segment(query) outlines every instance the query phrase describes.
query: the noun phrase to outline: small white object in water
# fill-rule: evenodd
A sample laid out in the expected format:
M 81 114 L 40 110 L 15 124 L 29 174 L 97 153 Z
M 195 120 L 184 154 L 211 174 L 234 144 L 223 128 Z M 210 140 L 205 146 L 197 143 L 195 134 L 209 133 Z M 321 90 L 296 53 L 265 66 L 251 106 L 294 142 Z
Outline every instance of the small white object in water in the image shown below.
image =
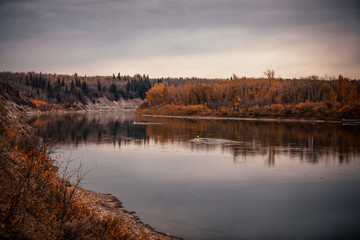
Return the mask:
M 237 141 L 228 140 L 226 139 L 208 138 L 202 138 L 196 137 L 198 138 L 191 139 L 190 142 L 198 144 L 213 145 L 226 145 L 228 146 L 233 145 L 237 145 L 241 143 Z

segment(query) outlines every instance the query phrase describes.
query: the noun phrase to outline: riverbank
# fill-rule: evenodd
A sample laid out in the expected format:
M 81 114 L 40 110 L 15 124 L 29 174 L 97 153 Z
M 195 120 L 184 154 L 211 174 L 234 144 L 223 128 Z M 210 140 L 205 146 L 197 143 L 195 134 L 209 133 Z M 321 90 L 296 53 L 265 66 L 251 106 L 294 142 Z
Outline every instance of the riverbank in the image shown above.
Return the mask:
M 228 107 L 222 107 L 218 109 L 212 109 L 202 105 L 190 105 L 186 106 L 182 105 L 163 105 L 149 106 L 147 102 L 145 102 L 136 109 L 136 113 L 146 116 L 157 116 L 178 118 L 199 119 L 219 119 L 224 120 L 263 121 L 305 122 L 330 123 L 360 124 L 360 105 L 354 105 L 351 107 L 333 108 L 328 108 L 324 105 L 313 103 L 303 103 L 296 105 L 292 105 L 274 104 L 270 106 L 258 106 L 247 108 L 236 109 Z
M 279 122 L 277 121 L 286 122 L 302 122 L 323 123 L 341 123 L 344 121 L 342 120 L 321 120 L 311 119 L 313 120 L 305 119 L 284 119 L 278 118 L 280 119 L 268 118 L 247 118 L 227 117 L 206 116 L 192 116 L 162 115 L 142 114 L 138 113 L 138 115 L 145 117 L 166 118 L 173 118 L 186 119 L 217 120 L 224 120 L 245 121 L 253 121 L 274 122 Z
M 130 212 L 124 209 L 121 202 L 116 197 L 111 194 L 100 193 L 88 190 L 84 190 L 85 195 L 87 196 L 90 201 L 88 202 L 98 215 L 98 216 L 102 218 L 113 217 L 111 218 L 121 217 L 132 229 L 136 235 L 134 239 L 144 239 L 155 240 L 178 240 L 182 238 L 172 236 L 168 233 L 165 233 L 157 231 L 149 225 L 145 224 L 136 216 L 134 212 Z
M 360 120 L 358 119 L 350 119 L 332 120 L 328 120 L 306 119 L 296 119 L 276 118 L 278 119 L 272 118 L 247 118 L 225 117 L 203 116 L 181 116 L 173 115 L 175 116 L 169 115 L 160 115 L 144 114 L 136 113 L 140 116 L 143 117 L 164 118 L 168 118 L 189 119 L 210 120 L 223 120 L 244 121 L 250 121 L 271 122 L 289 122 L 310 123 L 326 123 L 333 124 L 354 125 L 360 125 Z
M 31 127 L 22 122 L 18 117 L 19 109 L 13 109 L 12 104 L 7 102 L 0 96 L 0 189 L 1 193 L 0 200 L 0 239 L 7 239 L 118 239 L 181 239 L 168 234 L 159 232 L 144 223 L 133 213 L 123 209 L 121 202 L 111 194 L 98 193 L 81 189 L 81 183 L 83 176 L 80 170 L 73 172 L 60 168 L 60 163 L 49 155 L 49 148 Z M 71 176 L 78 176 L 70 182 Z
M 41 101 L 34 100 L 30 101 L 31 100 L 21 103 L 17 102 L 12 99 L 7 99 L 6 104 L 13 112 L 18 113 L 38 113 L 36 114 L 45 113 L 56 113 L 63 112 L 67 113 L 72 112 L 92 112 L 113 111 L 117 111 L 136 110 L 137 107 L 145 101 L 137 98 L 135 99 L 120 99 L 117 101 L 111 101 L 105 97 L 97 98 L 92 100 L 88 99 L 85 104 L 79 102 L 70 107 L 66 108 L 61 104 L 51 104 Z

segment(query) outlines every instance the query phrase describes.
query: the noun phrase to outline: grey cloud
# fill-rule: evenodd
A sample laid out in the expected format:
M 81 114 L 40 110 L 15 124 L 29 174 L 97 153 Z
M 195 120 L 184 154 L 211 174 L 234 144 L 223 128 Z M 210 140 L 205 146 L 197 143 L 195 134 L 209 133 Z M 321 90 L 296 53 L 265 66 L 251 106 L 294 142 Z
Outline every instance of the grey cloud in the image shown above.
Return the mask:
M 147 30 L 160 31 L 171 29 L 212 29 L 228 27 L 246 28 L 260 31 L 269 29 L 274 30 L 281 28 L 297 27 L 303 25 L 330 24 L 334 27 L 340 23 L 339 29 L 354 27 L 359 19 L 359 8 L 355 1 L 330 1 L 314 0 L 296 1 L 264 0 L 256 1 L 244 0 L 240 1 L 230 0 L 223 1 L 213 0 L 200 0 L 196 1 L 190 0 L 176 1 L 172 0 L 144 1 L 137 0 L 129 1 L 78 1 L 27 1 L 7 1 L 2 2 L 0 30 L 7 33 L 4 38 L 8 38 L 31 35 L 35 33 L 65 29 L 72 30 L 84 30 L 92 34 L 111 32 L 116 36 L 122 36 L 126 34 L 140 33 Z
M 25 59 L 30 59 L 38 51 L 42 53 L 44 59 L 51 59 L 51 50 L 57 54 L 58 61 L 65 63 L 73 58 L 86 61 L 93 56 L 106 59 L 129 58 L 160 56 L 183 56 L 195 54 L 217 53 L 234 50 L 238 52 L 243 48 L 263 48 L 268 44 L 279 44 L 280 41 L 273 43 L 274 36 L 281 38 L 288 38 L 290 32 L 294 38 L 302 35 L 311 38 L 325 33 L 351 35 L 360 36 L 360 5 L 357 0 L 223 0 L 72 0 L 2 0 L 0 4 L 0 50 L 9 57 L 18 51 L 18 60 L 13 60 L 14 64 L 21 59 L 21 55 Z M 5 57 L 0 57 L 0 63 L 6 62 Z M 360 52 L 358 48 L 353 51 Z

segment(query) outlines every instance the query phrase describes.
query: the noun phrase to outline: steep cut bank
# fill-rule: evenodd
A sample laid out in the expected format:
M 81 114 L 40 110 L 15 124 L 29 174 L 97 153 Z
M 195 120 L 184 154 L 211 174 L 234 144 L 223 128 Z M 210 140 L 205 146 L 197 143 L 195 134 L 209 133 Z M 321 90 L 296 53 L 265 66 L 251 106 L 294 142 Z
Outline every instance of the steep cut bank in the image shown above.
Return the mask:
M 70 107 L 64 108 L 63 104 L 48 103 L 44 101 L 34 99 L 30 99 L 25 97 L 20 97 L 18 98 L 8 94 L 4 94 L 7 104 L 12 110 L 12 112 L 57 112 L 80 111 L 113 111 L 134 110 L 145 101 L 139 98 L 131 99 L 126 99 L 110 100 L 105 97 L 98 98 L 92 99 L 86 99 L 84 103 L 81 102 L 73 103 Z
M 112 101 L 106 98 L 107 97 L 101 97 L 103 98 L 99 98 L 92 100 L 88 100 L 85 104 L 81 106 L 81 108 L 87 111 L 109 111 L 130 110 L 135 110 L 138 106 L 144 102 L 144 101 L 138 98 L 125 100 L 126 99 L 120 99 L 117 101 Z
M 14 107 L 21 111 L 72 111 L 81 110 L 90 111 L 94 110 L 99 111 L 114 111 L 131 109 L 135 109 L 137 105 L 141 103 L 145 96 L 146 91 L 151 88 L 153 80 L 147 76 L 138 74 L 133 76 L 119 76 L 116 78 L 109 76 L 86 76 L 54 74 L 46 74 L 30 72 L 24 73 L 0 72 L 0 94 L 8 101 L 13 102 Z
M 123 209 L 120 201 L 110 194 L 105 194 L 84 190 L 80 186 L 83 176 L 80 171 L 71 172 L 59 169 L 57 160 L 50 157 L 48 147 L 35 133 L 33 129 L 19 120 L 16 113 L 20 109 L 14 109 L 13 102 L 8 102 L 0 95 L 0 223 L 0 239 L 181 239 L 164 233 L 158 232 L 140 221 L 138 217 Z M 74 181 L 69 180 L 71 176 L 76 176 Z

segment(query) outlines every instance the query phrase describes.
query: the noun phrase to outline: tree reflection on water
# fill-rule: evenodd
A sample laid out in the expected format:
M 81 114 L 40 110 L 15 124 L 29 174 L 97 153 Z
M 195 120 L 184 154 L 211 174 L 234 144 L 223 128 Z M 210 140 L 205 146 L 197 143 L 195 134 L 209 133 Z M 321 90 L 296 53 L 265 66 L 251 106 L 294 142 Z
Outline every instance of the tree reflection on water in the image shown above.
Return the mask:
M 38 129 L 39 133 L 47 139 L 53 139 L 59 144 L 111 144 L 120 146 L 128 144 L 148 145 L 152 141 L 158 145 L 173 143 L 180 144 L 188 149 L 200 151 L 212 151 L 219 150 L 233 154 L 234 163 L 240 163 L 252 156 L 260 156 L 265 160 L 265 164 L 270 167 L 274 165 L 279 156 L 286 156 L 291 159 L 298 159 L 302 162 L 315 164 L 321 162 L 336 162 L 340 164 L 349 163 L 355 158 L 359 159 L 360 147 L 360 126 L 345 126 L 338 124 L 328 124 L 289 122 L 240 121 L 228 120 L 200 120 L 188 119 L 156 118 L 136 116 L 131 112 L 104 113 L 94 112 L 95 113 L 55 114 L 33 116 L 27 119 L 30 124 Z M 202 139 L 211 139 L 201 144 L 192 140 L 197 138 Z M 217 141 L 220 140 L 231 140 L 231 142 Z

